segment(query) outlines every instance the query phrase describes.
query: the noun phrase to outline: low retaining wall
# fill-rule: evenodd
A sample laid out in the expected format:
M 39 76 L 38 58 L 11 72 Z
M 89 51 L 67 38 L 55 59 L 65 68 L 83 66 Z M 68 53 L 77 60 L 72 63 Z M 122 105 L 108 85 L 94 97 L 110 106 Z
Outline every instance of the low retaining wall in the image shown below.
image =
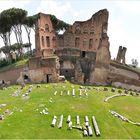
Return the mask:
M 10 81 L 11 84 L 15 84 L 20 75 L 20 74 L 26 66 L 24 65 L 22 66 L 18 66 L 20 67 L 13 68 L 9 70 L 7 70 L 0 72 L 0 80 L 9 81 Z

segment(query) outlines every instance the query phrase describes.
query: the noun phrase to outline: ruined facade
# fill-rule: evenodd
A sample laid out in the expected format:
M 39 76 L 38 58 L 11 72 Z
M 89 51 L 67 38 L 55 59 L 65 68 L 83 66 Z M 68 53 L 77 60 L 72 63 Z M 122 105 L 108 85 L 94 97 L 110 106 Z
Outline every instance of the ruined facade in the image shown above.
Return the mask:
M 67 28 L 63 34 L 58 34 L 54 28 L 51 19 L 50 15 L 39 13 L 36 23 L 35 40 L 35 45 L 36 49 L 35 56 L 29 59 L 28 65 L 23 68 L 17 69 L 15 74 L 15 70 L 9 70 L 0 72 L 0 79 L 7 80 L 11 81 L 11 83 L 15 83 L 17 79 L 17 81 L 25 81 L 33 83 L 39 83 L 58 82 L 62 76 L 59 75 L 64 75 L 67 79 L 73 82 L 83 84 L 94 84 L 107 85 L 105 84 L 113 85 L 117 84 L 125 86 L 128 90 L 130 88 L 135 89 L 140 90 L 140 73 L 128 67 L 125 63 L 125 58 L 126 48 L 121 46 L 120 47 L 115 61 L 110 60 L 109 42 L 109 38 L 107 34 L 108 22 L 108 17 L 109 15 L 107 10 L 103 9 L 94 14 L 89 20 L 85 21 L 77 21 L 72 25 Z M 130 85 L 135 85 L 133 87 Z
M 50 17 L 50 15 L 39 13 L 36 25 L 36 32 L 35 36 L 36 44 L 36 53 L 35 57 L 30 59 L 29 65 L 29 69 L 33 71 L 36 70 L 36 71 L 40 70 L 44 73 L 41 75 L 51 75 L 53 79 L 57 80 L 57 75 L 65 75 L 66 79 L 73 80 L 78 83 L 89 83 L 93 84 L 95 82 L 106 83 L 110 60 L 109 43 L 107 34 L 108 16 L 108 11 L 105 9 L 94 14 L 89 20 L 85 21 L 76 21 L 74 24 L 69 26 L 67 30 L 61 35 L 57 34 L 53 27 Z M 56 62 L 59 60 L 58 69 Z

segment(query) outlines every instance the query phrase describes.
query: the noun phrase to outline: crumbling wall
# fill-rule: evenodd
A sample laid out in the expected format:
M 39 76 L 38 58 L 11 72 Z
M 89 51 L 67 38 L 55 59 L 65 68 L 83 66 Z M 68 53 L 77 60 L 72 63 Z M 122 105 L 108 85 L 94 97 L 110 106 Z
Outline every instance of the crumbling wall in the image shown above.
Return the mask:
M 53 48 L 56 48 L 56 38 L 55 29 L 54 31 L 53 26 L 49 15 L 41 13 L 39 13 L 38 16 L 38 18 L 36 22 L 35 40 L 36 53 L 36 57 L 45 57 L 49 56 L 53 54 Z
M 107 35 L 107 28 L 108 22 L 107 24 L 108 18 L 108 12 L 105 10 L 100 13 L 101 27 L 102 27 L 102 28 L 100 41 L 99 46 L 96 53 L 96 62 L 94 71 L 91 71 L 90 78 L 90 83 L 107 84 L 107 79 L 109 71 L 110 61 L 111 58 L 109 48 L 109 37 Z M 103 20 L 101 20 L 102 19 L 101 17 L 103 17 Z
M 15 84 L 20 75 L 20 74 L 26 66 L 18 66 L 20 67 L 13 68 L 9 70 L 7 70 L 0 72 L 0 80 L 9 81 L 10 81 L 11 84 Z
M 110 70 L 108 76 L 108 83 L 111 84 L 115 82 L 120 82 L 125 84 L 132 85 L 140 86 L 140 74 L 138 72 L 130 71 L 130 70 L 125 68 L 125 70 L 122 66 L 122 68 L 117 66 L 117 64 L 115 67 L 115 63 L 114 65 L 110 65 Z
M 120 63 L 125 64 L 125 56 L 127 49 L 126 47 L 119 46 L 118 52 L 116 60 L 119 64 Z

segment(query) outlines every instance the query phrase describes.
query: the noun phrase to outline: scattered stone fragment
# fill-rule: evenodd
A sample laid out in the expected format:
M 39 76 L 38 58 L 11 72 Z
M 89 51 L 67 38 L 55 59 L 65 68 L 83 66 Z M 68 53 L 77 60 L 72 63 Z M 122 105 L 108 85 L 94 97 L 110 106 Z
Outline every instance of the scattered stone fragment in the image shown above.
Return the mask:
M 78 126 L 80 125 L 76 126 L 72 126 L 73 129 L 83 130 L 82 126 Z
M 119 92 L 121 95 L 122 91 L 123 90 L 118 90 L 118 94 Z
M 108 88 L 104 87 L 104 91 L 108 91 Z
M 67 122 L 68 124 L 71 120 L 71 116 L 69 115 L 68 115 Z
M 72 96 L 75 96 L 75 89 L 73 89 L 72 92 Z
M 3 120 L 4 118 L 4 116 L 2 115 L 0 115 L 0 120 Z
M 4 107 L 8 104 L 0 104 L 0 107 Z
M 125 90 L 124 93 L 127 94 L 128 94 L 128 90 Z
M 72 122 L 71 120 L 68 124 L 68 129 L 71 130 L 72 128 Z
M 78 87 L 81 89 L 82 89 L 86 88 L 83 86 Z
M 111 92 L 115 92 L 115 88 L 113 88 L 112 87 Z
M 62 116 L 61 114 L 59 123 L 58 128 L 62 128 L 63 118 L 63 114 Z
M 78 115 L 76 117 L 76 124 L 79 125 L 80 125 L 80 119 Z
M 89 126 L 87 127 L 89 136 L 92 136 L 93 134 L 93 132 L 91 126 Z
M 88 127 L 89 126 L 89 122 L 85 122 L 85 126 Z
M 100 131 L 97 124 L 96 120 L 94 116 L 92 116 L 92 120 L 93 126 L 95 130 L 96 135 L 99 136 L 100 136 Z
M 54 96 L 56 96 L 57 92 L 56 90 L 54 93 Z
M 83 130 L 83 135 L 86 136 L 88 136 L 88 133 L 86 129 Z
M 61 91 L 60 96 L 62 96 L 63 95 L 63 91 Z
M 58 117 L 54 116 L 51 124 L 52 127 L 55 127 L 57 118 Z
M 85 95 L 88 96 L 88 93 L 86 91 Z
M 89 122 L 88 116 L 85 116 L 85 122 Z
M 124 96 L 126 96 L 126 94 L 115 94 L 115 95 L 108 97 L 103 101 L 107 102 L 110 98 L 111 99 L 115 97 Z M 127 95 L 127 96 L 128 96 L 129 95 Z
M 67 94 L 68 95 L 70 95 L 70 91 L 68 89 Z
M 124 121 L 135 125 L 140 126 L 140 123 L 138 122 L 134 122 L 121 115 L 114 111 L 109 110 L 110 113 L 114 116 Z

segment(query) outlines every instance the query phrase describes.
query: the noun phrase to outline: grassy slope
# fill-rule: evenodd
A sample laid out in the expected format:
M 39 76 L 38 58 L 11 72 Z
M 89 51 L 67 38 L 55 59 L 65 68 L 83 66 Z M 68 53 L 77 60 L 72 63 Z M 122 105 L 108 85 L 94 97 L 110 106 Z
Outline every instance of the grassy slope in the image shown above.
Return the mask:
M 126 65 L 121 64 L 116 62 L 117 61 L 111 60 L 110 64 L 115 66 L 119 68 L 121 68 L 132 71 L 132 72 L 136 72 L 136 73 L 140 74 L 140 68 L 136 68 Z
M 47 84 L 48 87 L 46 89 L 46 84 L 42 85 L 41 88 L 34 88 L 30 95 L 30 99 L 24 101 L 21 96 L 15 97 L 10 96 L 16 89 L 12 89 L 4 90 L 0 90 L 0 104 L 5 103 L 8 105 L 5 107 L 1 108 L 0 112 L 1 114 L 7 109 L 13 110 L 14 106 L 15 106 L 23 110 L 23 112 L 16 111 L 10 116 L 5 117 L 4 121 L 0 121 L 0 138 L 42 138 L 55 138 L 59 139 L 61 138 L 65 139 L 71 138 L 80 139 L 84 138 L 81 131 L 73 129 L 72 131 L 67 130 L 67 125 L 66 123 L 67 115 L 71 114 L 73 123 L 75 123 L 75 116 L 78 115 L 80 116 L 80 120 L 83 125 L 84 121 L 84 116 L 88 114 L 90 121 L 91 125 L 91 116 L 95 114 L 101 133 L 101 137 L 96 137 L 95 134 L 91 137 L 86 138 L 105 138 L 114 139 L 112 138 L 118 139 L 127 138 L 125 139 L 132 138 L 140 138 L 140 128 L 137 126 L 129 124 L 118 119 L 112 116 L 108 111 L 110 109 L 115 111 L 134 121 L 140 122 L 140 97 L 121 97 L 115 98 L 106 103 L 103 101 L 106 96 L 112 95 L 112 93 L 103 91 L 102 92 L 98 92 L 94 89 L 88 91 L 89 95 L 88 97 L 84 96 L 83 95 L 81 99 L 78 95 L 79 95 L 78 89 L 79 85 L 74 85 L 76 90 L 76 96 L 74 97 L 66 95 L 60 96 L 60 91 L 63 90 L 68 90 L 66 89 L 72 90 L 71 84 L 67 83 L 65 84 L 58 84 L 58 86 L 54 86 L 54 84 Z M 58 129 L 57 127 L 53 128 L 50 126 L 52 119 L 53 115 L 57 115 L 58 119 L 61 114 L 64 114 L 63 129 Z M 42 115 L 36 110 L 40 104 L 44 104 L 49 110 L 49 115 Z M 55 90 L 59 91 L 55 97 L 53 94 Z M 48 102 L 51 97 L 52 99 L 52 103 Z M 21 91 L 24 93 L 27 88 Z M 66 88 L 62 87 L 66 84 Z M 44 108 L 39 108 L 40 111 Z
M 16 68 L 23 65 L 27 64 L 28 60 L 29 59 L 22 59 L 24 60 L 17 61 L 17 62 L 10 65 L 4 67 L 0 67 L 0 73 L 2 71 L 9 70 L 13 68 Z

